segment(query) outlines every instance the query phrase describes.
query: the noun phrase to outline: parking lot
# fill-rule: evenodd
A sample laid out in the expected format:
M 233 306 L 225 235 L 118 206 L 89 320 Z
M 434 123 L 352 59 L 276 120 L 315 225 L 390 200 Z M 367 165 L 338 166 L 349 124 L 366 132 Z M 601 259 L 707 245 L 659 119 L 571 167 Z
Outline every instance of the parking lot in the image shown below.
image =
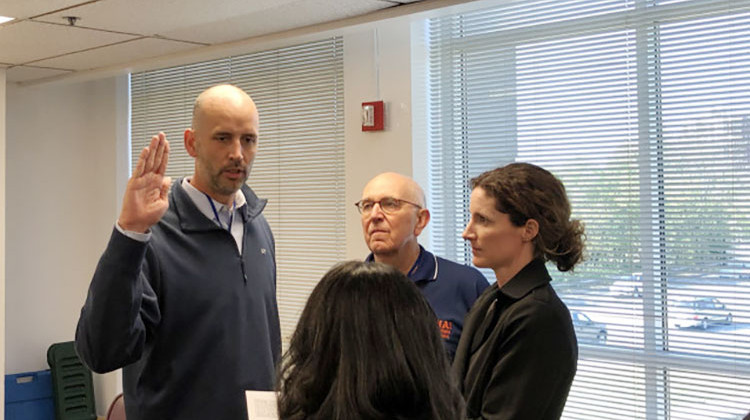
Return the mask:
M 643 316 L 649 311 L 660 313 L 657 305 L 644 309 L 642 296 L 616 297 L 593 294 L 583 297 L 579 294 L 566 300 L 573 317 L 579 342 L 579 370 L 580 382 L 575 382 L 569 400 L 572 411 L 575 404 L 583 405 L 590 404 L 589 394 L 597 391 L 587 388 L 587 383 L 596 382 L 605 387 L 618 387 L 618 381 L 645 381 L 644 365 L 655 363 L 668 368 L 670 381 L 662 383 L 670 397 L 667 402 L 670 418 L 684 420 L 738 420 L 750 410 L 750 394 L 742 393 L 729 400 L 715 392 L 717 386 L 738 389 L 750 389 L 750 372 L 738 367 L 730 375 L 725 371 L 712 372 L 705 364 L 716 361 L 730 366 L 737 360 L 746 361 L 750 359 L 750 311 L 736 299 L 720 299 L 732 315 L 730 324 L 710 323 L 704 329 L 700 322 L 693 326 L 677 328 L 674 317 L 667 315 L 666 323 L 662 316 Z M 646 341 L 661 349 L 668 349 L 658 362 L 639 359 L 644 364 L 631 365 L 614 355 L 611 362 L 630 372 L 630 376 L 622 377 L 615 375 L 601 383 L 601 378 L 586 368 L 591 363 L 607 363 L 610 348 L 617 355 L 624 349 L 644 350 Z M 611 404 L 630 408 L 626 418 L 641 419 L 652 418 L 645 397 L 637 394 L 619 394 Z M 669 355 L 695 357 L 700 361 L 687 367 L 683 364 L 671 365 Z M 578 413 L 563 418 L 599 420 L 600 416 L 585 417 Z M 625 413 L 605 407 L 600 407 L 601 412 L 616 416 Z M 606 330 L 606 340 L 600 340 L 602 330 Z M 646 340 L 646 334 L 651 334 L 651 340 Z M 592 356 L 591 362 L 585 359 Z
M 573 299 L 569 299 L 567 303 L 574 317 L 577 335 L 584 337 L 578 343 L 588 345 L 601 345 L 640 348 L 644 347 L 644 335 L 648 330 L 657 337 L 666 341 L 667 348 L 672 351 L 711 356 L 725 356 L 729 352 L 735 357 L 750 357 L 750 309 L 741 305 L 734 305 L 730 299 L 725 305 L 727 313 L 731 314 L 731 323 L 726 323 L 726 316 L 723 312 L 716 317 L 722 319 L 706 324 L 699 320 L 688 326 L 678 319 L 684 318 L 684 314 L 671 312 L 672 308 L 668 307 L 666 320 L 660 315 L 650 315 L 644 310 L 642 300 L 638 298 L 617 298 L 593 296 L 588 299 L 581 299 L 580 295 Z M 606 340 L 594 339 L 596 331 L 606 330 Z M 648 308 L 654 313 L 659 314 L 658 307 Z M 590 325 L 575 318 L 590 319 Z

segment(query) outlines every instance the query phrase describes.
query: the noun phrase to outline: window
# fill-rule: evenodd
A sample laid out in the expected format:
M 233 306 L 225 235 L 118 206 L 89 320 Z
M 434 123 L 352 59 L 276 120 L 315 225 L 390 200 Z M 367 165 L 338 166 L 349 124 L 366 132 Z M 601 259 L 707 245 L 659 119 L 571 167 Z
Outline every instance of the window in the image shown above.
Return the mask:
M 569 419 L 736 419 L 750 411 L 750 112 L 750 1 L 566 0 L 558 1 L 508 1 L 490 9 L 434 18 L 426 23 L 429 168 L 432 214 L 432 248 L 440 255 L 468 264 L 472 252 L 460 237 L 468 216 L 469 179 L 486 170 L 515 161 L 527 161 L 543 166 L 563 180 L 573 205 L 574 217 L 584 220 L 587 232 L 587 260 L 572 273 L 561 274 L 552 266 L 553 285 L 574 314 L 580 350 L 578 371 L 563 417 Z
M 248 183 L 259 196 L 269 200 L 263 213 L 273 229 L 276 242 L 277 272 L 277 292 L 282 331 L 282 341 L 287 344 L 310 292 L 316 283 L 329 268 L 344 257 L 344 196 L 343 43 L 340 36 L 320 41 L 239 56 L 135 74 L 131 75 L 131 128 L 133 165 L 153 134 L 163 130 L 171 141 L 172 148 L 167 175 L 175 178 L 193 174 L 193 160 L 182 147 L 183 129 L 190 127 L 193 102 L 196 96 L 206 88 L 219 83 L 232 83 L 251 93 L 261 116 L 259 149 Z

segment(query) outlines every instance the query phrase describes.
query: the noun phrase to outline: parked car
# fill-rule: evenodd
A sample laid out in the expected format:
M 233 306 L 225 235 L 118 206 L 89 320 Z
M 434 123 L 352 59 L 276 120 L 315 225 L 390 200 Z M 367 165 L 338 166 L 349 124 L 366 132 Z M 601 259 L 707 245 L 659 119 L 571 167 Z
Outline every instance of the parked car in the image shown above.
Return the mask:
M 710 326 L 720 324 L 731 324 L 733 319 L 732 314 L 721 301 L 713 297 L 697 297 L 675 302 L 671 308 L 670 317 L 674 319 L 674 325 L 678 328 L 698 327 L 705 330 Z
M 579 343 L 600 344 L 602 345 L 606 343 L 607 337 L 607 329 L 605 324 L 593 321 L 588 315 L 578 310 L 571 310 L 571 315 L 576 335 Z
M 633 273 L 626 278 L 617 280 L 610 285 L 609 290 L 610 295 L 621 298 L 638 298 L 642 297 L 642 286 L 641 273 Z

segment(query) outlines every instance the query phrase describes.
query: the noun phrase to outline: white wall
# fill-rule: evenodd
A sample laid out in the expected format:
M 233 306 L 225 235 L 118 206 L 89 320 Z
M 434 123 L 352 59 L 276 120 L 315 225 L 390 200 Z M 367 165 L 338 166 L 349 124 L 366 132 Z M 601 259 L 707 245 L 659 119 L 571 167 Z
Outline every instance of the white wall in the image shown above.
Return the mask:
M 5 203 L 6 179 L 6 126 L 5 122 L 6 108 L 6 73 L 5 69 L 0 69 L 0 308 L 5 308 L 5 274 L 6 270 L 5 261 L 5 240 L 6 236 L 5 223 L 6 218 Z M 0 311 L 0 366 L 5 372 L 5 311 Z M 5 389 L 4 380 L 0 382 L 0 407 L 5 407 Z M 0 420 L 4 420 L 4 409 L 0 411 Z
M 369 252 L 363 240 L 360 217 L 353 204 L 361 198 L 361 192 L 367 181 L 379 173 L 390 171 L 412 176 L 411 123 L 411 88 L 409 67 L 410 59 L 410 27 L 407 18 L 397 18 L 353 30 L 344 36 L 345 121 L 346 197 L 346 238 L 348 259 L 362 259 Z M 383 99 L 385 107 L 385 130 L 381 132 L 361 132 L 361 103 Z
M 110 234 L 117 212 L 117 140 L 122 138 L 122 109 L 118 102 L 123 95 L 116 90 L 123 87 L 122 81 L 111 78 L 70 85 L 56 85 L 25 88 L 9 85 L 7 91 L 7 199 L 5 207 L 8 219 L 7 240 L 13 244 L 6 252 L 6 290 L 9 297 L 5 306 L 6 334 L 6 374 L 47 369 L 46 350 L 51 343 L 73 340 L 78 316 L 93 270 Z M 99 401 L 100 406 L 109 401 Z

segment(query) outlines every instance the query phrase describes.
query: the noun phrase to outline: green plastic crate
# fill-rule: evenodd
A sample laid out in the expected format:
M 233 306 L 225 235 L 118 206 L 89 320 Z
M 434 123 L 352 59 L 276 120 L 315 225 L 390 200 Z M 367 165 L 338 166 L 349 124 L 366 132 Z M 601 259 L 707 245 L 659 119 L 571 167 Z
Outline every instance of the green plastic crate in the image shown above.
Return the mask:
M 56 343 L 50 346 L 47 353 L 47 358 L 51 371 L 54 405 L 57 420 L 93 420 L 97 419 L 96 412 L 91 371 L 79 359 L 74 348 L 74 342 Z

